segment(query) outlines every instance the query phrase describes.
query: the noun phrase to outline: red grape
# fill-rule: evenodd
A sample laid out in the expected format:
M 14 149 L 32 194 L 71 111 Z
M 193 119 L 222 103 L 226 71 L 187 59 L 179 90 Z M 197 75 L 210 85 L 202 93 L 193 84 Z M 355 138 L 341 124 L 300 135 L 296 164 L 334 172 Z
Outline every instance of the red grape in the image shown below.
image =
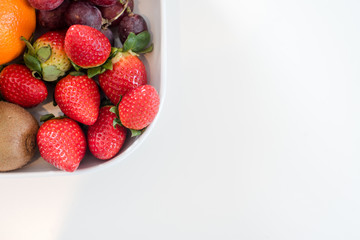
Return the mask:
M 52 30 L 64 28 L 66 27 L 66 23 L 63 21 L 64 15 L 66 10 L 69 5 L 69 0 L 65 0 L 59 7 L 53 10 L 47 11 L 41 10 L 37 12 L 37 20 L 40 26 L 47 29 Z
M 111 21 L 111 26 L 118 26 L 121 20 L 124 16 L 128 15 L 128 11 L 126 10 L 114 21 L 112 21 L 112 20 L 118 16 L 123 10 L 124 9 L 124 5 L 118 1 L 116 1 L 118 2 L 114 5 L 110 7 L 99 7 L 100 12 L 101 10 L 102 16 L 103 18 L 109 21 Z M 132 0 L 128 0 L 128 7 L 130 11 L 133 11 L 134 5 L 134 1 Z
M 34 8 L 40 10 L 52 10 L 60 6 L 64 0 L 28 0 L 29 4 Z
M 111 6 L 117 3 L 118 2 L 120 1 L 118 0 L 88 0 L 91 2 L 95 5 L 100 6 Z
M 137 14 L 131 14 L 129 15 L 124 17 L 121 21 L 118 28 L 119 38 L 120 36 L 120 40 L 123 44 L 125 42 L 130 32 L 137 34 L 148 30 L 146 22 L 142 16 Z
M 77 24 L 90 26 L 98 30 L 100 30 L 100 29 L 102 25 L 102 18 L 100 10 L 89 2 L 81 1 L 75 1 L 77 2 L 72 2 L 68 8 L 65 14 L 65 20 L 68 25 L 69 26 Z
M 101 28 L 100 31 L 101 32 L 109 39 L 111 45 L 113 46 L 114 44 L 114 39 L 113 32 L 108 28 Z

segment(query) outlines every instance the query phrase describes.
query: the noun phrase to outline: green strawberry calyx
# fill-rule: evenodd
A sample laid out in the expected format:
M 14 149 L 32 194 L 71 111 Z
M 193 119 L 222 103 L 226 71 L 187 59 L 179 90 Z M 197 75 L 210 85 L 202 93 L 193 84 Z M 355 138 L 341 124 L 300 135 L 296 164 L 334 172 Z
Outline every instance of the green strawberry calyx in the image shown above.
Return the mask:
M 92 78 L 100 74 L 105 72 L 107 70 L 112 70 L 113 68 L 113 64 L 111 60 L 114 56 L 114 55 L 117 51 L 117 48 L 112 47 L 110 55 L 109 57 L 102 65 L 90 68 L 83 68 L 72 61 L 70 60 L 71 63 L 74 68 L 77 72 L 86 72 L 87 76 L 90 78 Z
M 52 119 L 62 119 L 67 117 L 65 116 L 63 116 L 55 117 L 54 114 L 50 113 L 51 114 L 46 114 L 41 116 L 40 118 L 40 122 L 45 122 Z
M 117 125 L 122 126 L 126 128 L 123 124 L 122 124 L 120 119 L 119 114 L 118 108 L 119 104 L 121 101 L 122 96 L 120 96 L 120 99 L 117 105 L 112 107 L 111 107 L 109 111 L 115 114 L 116 116 L 113 121 L 113 126 L 115 129 Z M 143 130 L 139 130 L 131 129 L 127 128 L 131 133 L 131 137 L 135 137 L 140 135 L 144 132 L 146 128 L 142 129 Z
M 27 51 L 23 54 L 25 64 L 32 72 L 33 76 L 37 78 L 41 78 L 45 81 L 51 82 L 56 80 L 60 77 L 65 75 L 65 72 L 58 69 L 58 67 L 54 65 L 41 65 L 49 60 L 52 54 L 52 49 L 50 45 L 45 46 L 40 48 L 36 50 L 33 46 L 30 41 L 23 37 L 21 37 L 21 40 L 24 41 L 27 47 Z
M 121 50 L 122 52 L 126 52 L 130 51 L 134 52 L 138 54 L 143 54 L 151 52 L 153 49 L 153 44 L 149 42 L 151 42 L 151 36 L 149 32 L 147 31 L 143 31 L 143 32 L 136 34 L 132 32 L 129 34 Z
M 118 108 L 122 98 L 122 97 L 121 95 L 119 101 L 116 106 L 111 107 L 109 111 L 115 114 L 116 116 L 116 118 L 114 118 L 113 122 L 113 126 L 115 129 L 117 125 L 122 126 L 124 125 L 122 124 L 120 119 L 119 114 Z

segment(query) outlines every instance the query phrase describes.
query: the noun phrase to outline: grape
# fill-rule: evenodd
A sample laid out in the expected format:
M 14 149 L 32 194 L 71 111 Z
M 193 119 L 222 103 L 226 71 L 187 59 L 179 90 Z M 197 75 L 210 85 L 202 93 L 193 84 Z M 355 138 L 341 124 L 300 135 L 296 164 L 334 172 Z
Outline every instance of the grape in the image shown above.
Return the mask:
M 111 45 L 113 46 L 114 44 L 114 37 L 112 31 L 108 28 L 101 28 L 100 32 L 102 32 L 109 40 Z
M 40 10 L 52 10 L 60 6 L 64 0 L 28 0 L 29 4 L 34 8 Z
M 137 14 L 131 14 L 129 15 L 124 17 L 121 21 L 119 25 L 118 31 L 120 39 L 120 40 L 123 44 L 126 40 L 130 32 L 137 34 L 148 30 L 147 25 L 143 17 Z
M 47 29 L 52 30 L 64 28 L 66 27 L 66 23 L 63 21 L 64 15 L 66 10 L 69 5 L 69 0 L 65 0 L 59 7 L 53 10 L 47 11 L 41 10 L 37 12 L 37 20 L 40 26 Z
M 91 2 L 95 5 L 100 6 L 111 6 L 117 3 L 118 2 L 120 1 L 118 0 L 88 0 Z
M 75 24 L 86 25 L 95 28 L 95 29 L 100 30 L 102 23 L 102 18 L 101 13 L 99 9 L 93 5 L 87 2 L 83 1 L 75 1 L 77 2 L 72 2 L 68 8 L 67 12 L 65 14 L 65 20 L 68 26 L 75 25 Z
M 113 21 L 111 20 L 117 17 L 116 16 L 122 12 L 124 8 L 124 5 L 118 1 L 116 1 L 118 2 L 114 5 L 110 7 L 99 7 L 100 10 L 102 14 L 103 18 L 109 21 Z M 128 10 L 125 10 L 116 20 L 111 23 L 111 26 L 115 26 L 119 25 L 120 22 L 123 17 L 129 14 L 128 11 Z M 134 1 L 132 0 L 128 0 L 128 6 L 129 12 L 133 11 L 134 5 Z

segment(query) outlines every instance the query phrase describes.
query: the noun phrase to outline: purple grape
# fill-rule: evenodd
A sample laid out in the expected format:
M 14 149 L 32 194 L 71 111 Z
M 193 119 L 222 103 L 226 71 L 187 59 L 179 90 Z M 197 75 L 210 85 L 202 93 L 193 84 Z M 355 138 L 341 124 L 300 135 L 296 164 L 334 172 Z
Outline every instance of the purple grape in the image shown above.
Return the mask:
M 100 30 L 100 29 L 102 25 L 102 18 L 100 10 L 96 7 L 90 3 L 83 1 L 75 1 L 77 2 L 72 2 L 68 8 L 66 13 L 65 14 L 65 20 L 68 26 L 75 25 L 75 24 L 86 25 L 94 28 L 98 30 Z
M 48 10 L 46 11 L 52 10 L 60 6 L 64 0 L 28 0 L 29 4 L 34 8 L 40 10 Z
M 111 6 L 117 3 L 118 2 L 120 1 L 118 0 L 88 0 L 91 2 L 95 5 L 100 6 Z
M 102 32 L 109 40 L 111 45 L 113 46 L 114 44 L 114 39 L 113 32 L 108 28 L 101 28 L 100 32 Z
M 144 31 L 147 31 L 147 26 L 146 22 L 143 17 L 137 14 L 131 14 L 129 15 L 124 17 L 121 21 L 119 25 L 118 31 L 120 40 L 123 44 L 125 42 L 130 32 L 132 32 L 136 34 L 136 35 Z
M 124 5 L 118 1 L 117 0 L 116 4 L 110 7 L 99 7 L 100 12 L 101 11 L 103 18 L 109 21 L 113 21 L 111 20 L 115 18 L 123 11 L 124 7 Z M 119 25 L 120 22 L 123 17 L 129 14 L 128 11 L 128 10 L 125 10 L 115 21 L 111 22 L 111 26 L 115 26 Z M 131 13 L 132 12 L 134 8 L 134 1 L 132 0 L 128 0 L 128 8 Z
M 65 0 L 59 7 L 53 10 L 48 11 L 44 11 L 40 10 L 37 13 L 37 20 L 40 26 L 47 29 L 52 30 L 65 28 L 66 24 L 63 20 L 65 12 L 67 9 L 69 5 L 69 0 Z

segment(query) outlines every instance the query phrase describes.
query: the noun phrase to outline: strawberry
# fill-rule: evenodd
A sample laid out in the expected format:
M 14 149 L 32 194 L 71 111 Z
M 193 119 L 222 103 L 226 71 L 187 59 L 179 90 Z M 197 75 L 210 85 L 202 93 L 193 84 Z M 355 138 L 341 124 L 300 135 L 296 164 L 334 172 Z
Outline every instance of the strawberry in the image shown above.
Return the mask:
M 111 112 L 110 110 L 113 106 L 108 105 L 101 108 L 98 119 L 93 125 L 88 127 L 87 137 L 89 149 L 90 151 L 96 158 L 106 160 L 111 158 L 115 156 L 119 151 L 123 145 L 125 141 L 127 132 L 125 127 L 118 125 L 113 126 L 113 120 L 117 117 L 115 113 Z
M 160 101 L 159 96 L 155 88 L 150 85 L 142 85 L 130 91 L 122 97 L 118 107 L 118 112 L 120 120 L 123 126 L 127 128 L 135 130 L 139 130 L 143 129 L 149 125 L 154 119 L 157 113 L 158 113 Z
M 82 25 L 73 25 L 66 31 L 65 42 L 65 51 L 67 55 L 73 63 L 82 68 L 91 68 L 99 66 L 105 63 L 109 57 L 111 52 L 111 45 L 107 37 L 102 33 L 98 30 L 88 26 Z
M 54 81 L 65 74 L 71 67 L 71 63 L 66 54 L 64 49 L 65 31 L 50 31 L 40 36 L 32 45 L 25 39 L 23 39 L 26 43 L 28 50 L 24 55 L 24 59 L 27 66 L 33 71 L 37 72 L 43 80 L 48 81 Z
M 29 69 L 24 65 L 16 64 L 12 64 L 5 67 L 0 74 L 0 92 L 2 96 L 5 100 L 19 105 L 25 108 L 33 107 L 39 104 L 44 101 L 47 97 L 48 93 L 46 86 L 42 81 L 34 77 Z
M 146 69 L 142 61 L 134 54 L 130 52 L 118 52 L 114 58 L 112 58 L 113 68 L 112 70 L 107 70 L 103 73 L 99 75 L 99 83 L 106 96 L 108 97 L 113 104 L 117 104 L 120 100 L 120 96 L 125 94 L 129 91 L 141 85 L 147 84 L 147 76 Z
M 55 88 L 54 97 L 55 97 L 55 101 L 58 105 L 63 113 L 69 117 L 77 121 L 86 125 L 91 125 L 95 123 L 97 119 L 99 113 L 100 99 L 100 93 L 97 85 L 95 81 L 89 78 L 85 75 L 75 76 L 69 74 L 58 82 Z
M 84 133 L 78 124 L 74 120 L 64 117 L 66 118 L 53 118 L 43 123 L 40 127 L 37 134 L 37 144 L 42 158 L 59 169 L 70 172 L 75 171 L 78 167 L 86 152 L 86 138 Z

